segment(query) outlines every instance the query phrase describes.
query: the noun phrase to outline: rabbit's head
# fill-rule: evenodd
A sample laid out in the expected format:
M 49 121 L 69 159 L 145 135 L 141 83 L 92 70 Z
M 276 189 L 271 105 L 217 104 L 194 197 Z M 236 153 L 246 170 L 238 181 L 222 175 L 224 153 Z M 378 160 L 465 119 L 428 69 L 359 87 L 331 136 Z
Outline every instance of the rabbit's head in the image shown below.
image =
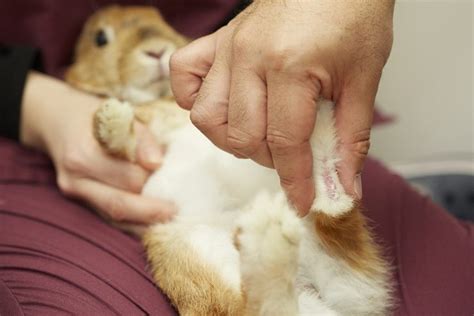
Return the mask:
M 87 20 L 77 44 L 75 54 L 75 61 L 66 73 L 66 81 L 77 88 L 103 96 L 114 97 L 134 102 L 145 102 L 164 96 L 170 95 L 169 74 L 169 60 L 172 53 L 178 48 L 186 44 L 187 40 L 168 25 L 160 14 L 155 8 L 134 6 L 129 7 L 111 6 L 98 11 Z

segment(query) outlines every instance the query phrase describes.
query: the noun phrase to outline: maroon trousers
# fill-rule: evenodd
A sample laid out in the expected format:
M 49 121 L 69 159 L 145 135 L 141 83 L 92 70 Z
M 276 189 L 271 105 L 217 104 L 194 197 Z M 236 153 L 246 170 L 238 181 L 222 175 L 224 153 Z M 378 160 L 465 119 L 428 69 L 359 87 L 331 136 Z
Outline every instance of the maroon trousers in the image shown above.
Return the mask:
M 0 315 L 59 315 L 66 314 L 89 315 L 173 315 L 175 312 L 164 295 L 154 285 L 147 269 L 142 247 L 138 241 L 108 225 L 87 208 L 62 196 L 55 185 L 54 170 L 46 157 L 23 148 L 10 140 L 0 139 Z M 393 266 L 393 275 L 398 303 L 396 315 L 425 315 L 468 316 L 474 314 L 474 226 L 457 220 L 427 199 L 420 196 L 401 179 L 370 158 L 363 176 L 364 200 L 369 220 L 377 239 L 383 246 L 386 254 Z

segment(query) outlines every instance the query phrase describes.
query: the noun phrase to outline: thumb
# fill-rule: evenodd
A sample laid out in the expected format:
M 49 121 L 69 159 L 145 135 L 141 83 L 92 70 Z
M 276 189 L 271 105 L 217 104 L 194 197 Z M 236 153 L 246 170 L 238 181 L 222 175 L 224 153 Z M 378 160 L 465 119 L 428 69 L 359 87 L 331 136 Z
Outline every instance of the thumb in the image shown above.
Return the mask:
M 370 145 L 370 135 L 373 117 L 374 102 L 378 84 L 378 80 L 371 82 L 367 82 L 371 80 L 358 79 L 345 86 L 337 103 L 335 109 L 336 129 L 340 143 L 338 149 L 341 160 L 337 167 L 341 183 L 347 193 L 358 199 L 362 199 L 361 174 L 363 167 Z
M 197 39 L 186 46 L 176 51 L 172 56 L 170 62 L 170 74 L 172 91 L 177 103 L 184 109 L 190 110 L 192 107 L 199 91 L 204 77 L 206 77 L 214 61 L 216 45 L 216 33 Z
M 155 170 L 160 167 L 162 162 L 164 153 L 162 148 L 157 144 L 153 135 L 145 125 L 139 123 L 135 123 L 134 130 L 136 131 L 137 137 L 136 159 L 138 164 L 144 168 L 151 171 Z

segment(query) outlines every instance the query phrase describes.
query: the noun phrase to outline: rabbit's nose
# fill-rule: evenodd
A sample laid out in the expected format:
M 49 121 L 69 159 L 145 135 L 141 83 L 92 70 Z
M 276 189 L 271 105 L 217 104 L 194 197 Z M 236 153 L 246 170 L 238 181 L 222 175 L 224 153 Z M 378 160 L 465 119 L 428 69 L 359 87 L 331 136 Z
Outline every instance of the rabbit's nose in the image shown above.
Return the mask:
M 155 51 L 145 51 L 145 54 L 150 57 L 153 58 L 157 59 L 161 59 L 161 58 L 164 54 L 165 53 L 165 49 L 161 49 L 163 50 Z

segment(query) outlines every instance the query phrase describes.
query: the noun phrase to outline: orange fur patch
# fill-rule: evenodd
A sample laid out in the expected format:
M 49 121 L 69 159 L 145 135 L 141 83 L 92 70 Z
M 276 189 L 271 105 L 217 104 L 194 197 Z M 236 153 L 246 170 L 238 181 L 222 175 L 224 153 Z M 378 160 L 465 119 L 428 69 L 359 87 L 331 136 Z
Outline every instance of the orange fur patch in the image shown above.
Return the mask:
M 385 263 L 384 263 L 366 225 L 366 221 L 362 214 L 358 205 L 346 213 L 336 217 L 330 216 L 322 212 L 316 212 L 314 224 L 319 237 L 323 245 L 327 250 L 329 254 L 342 259 L 348 263 L 353 268 L 359 271 L 370 274 L 379 274 L 385 271 Z
M 179 238 L 179 230 L 173 229 L 173 224 L 154 226 L 143 238 L 154 279 L 158 285 L 170 299 L 181 315 L 188 316 L 203 316 L 244 315 L 244 304 L 242 294 L 229 287 L 213 269 L 200 261 L 196 253 L 184 241 Z

